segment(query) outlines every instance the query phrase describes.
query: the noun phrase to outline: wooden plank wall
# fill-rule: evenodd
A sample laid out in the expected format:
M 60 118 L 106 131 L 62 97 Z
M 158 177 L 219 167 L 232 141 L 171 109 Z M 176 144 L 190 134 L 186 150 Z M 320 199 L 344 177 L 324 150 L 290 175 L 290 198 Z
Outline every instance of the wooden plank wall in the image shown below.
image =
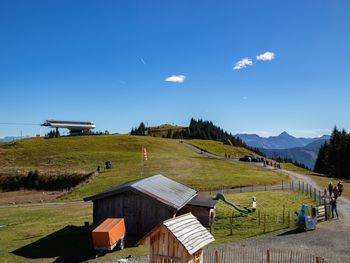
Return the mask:
M 156 234 L 150 238 L 150 263 L 203 263 L 203 254 L 201 250 L 192 255 L 190 255 L 184 247 L 165 226 L 161 226 Z
M 138 194 L 131 191 L 126 192 L 95 201 L 94 203 L 93 214 L 94 225 L 96 226 L 102 223 L 107 218 L 120 217 L 125 219 L 126 229 L 126 235 L 141 236 L 146 234 L 160 223 L 170 218 L 173 216 L 173 212 L 162 206 L 155 200 L 146 196 Z
M 198 219 L 203 226 L 208 227 L 211 225 L 210 212 L 211 209 L 209 208 L 196 206 L 190 205 L 186 205 L 177 213 L 178 217 L 180 215 L 186 214 L 190 212 Z

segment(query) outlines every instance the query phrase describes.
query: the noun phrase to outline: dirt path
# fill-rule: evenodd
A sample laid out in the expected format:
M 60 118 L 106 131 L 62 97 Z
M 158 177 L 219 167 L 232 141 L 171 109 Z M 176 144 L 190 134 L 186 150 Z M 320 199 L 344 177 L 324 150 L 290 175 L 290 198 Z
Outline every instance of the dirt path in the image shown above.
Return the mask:
M 318 255 L 326 259 L 330 263 L 339 263 L 350 262 L 350 200 L 340 196 L 337 201 L 337 205 L 340 216 L 340 220 L 334 219 L 317 225 L 317 229 L 314 231 L 302 232 L 295 230 L 289 230 L 258 237 L 243 240 L 238 242 L 226 244 L 211 246 L 213 248 L 217 247 L 218 249 L 225 248 L 245 246 L 267 248 L 287 249 L 304 252 L 304 253 Z M 323 191 L 323 189 L 314 181 L 309 177 L 305 175 L 281 169 L 278 169 L 278 171 L 289 176 L 294 183 L 300 181 L 309 185 L 318 190 Z M 228 159 L 212 154 L 213 153 L 202 152 L 197 148 L 191 145 L 183 143 L 188 148 L 212 158 L 225 160 L 233 162 L 240 162 L 237 160 Z M 271 167 L 266 167 L 266 169 L 275 169 Z M 236 192 L 240 189 L 233 190 L 231 190 Z M 255 190 L 259 190 L 258 186 Z

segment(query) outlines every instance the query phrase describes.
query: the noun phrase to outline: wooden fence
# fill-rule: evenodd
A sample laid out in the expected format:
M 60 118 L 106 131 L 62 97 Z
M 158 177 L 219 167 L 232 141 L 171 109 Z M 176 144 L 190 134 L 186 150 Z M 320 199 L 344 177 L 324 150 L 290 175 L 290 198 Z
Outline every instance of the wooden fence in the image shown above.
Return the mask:
M 321 257 L 294 251 L 290 250 L 271 249 L 267 249 L 246 247 L 225 247 L 221 249 L 208 248 L 204 250 L 204 255 L 203 262 L 208 263 L 327 263 L 327 261 Z
M 297 191 L 304 194 L 309 196 L 314 199 L 317 204 L 323 205 L 329 203 L 329 195 L 324 195 L 323 191 L 320 190 L 305 182 L 297 180 L 293 180 L 289 182 L 282 181 L 278 184 L 272 185 L 253 185 L 237 186 L 229 188 L 224 186 L 217 189 L 213 189 L 203 193 L 211 194 L 211 195 L 215 194 L 219 192 L 224 193 L 241 193 L 245 192 L 268 191 L 274 190 L 291 191 Z

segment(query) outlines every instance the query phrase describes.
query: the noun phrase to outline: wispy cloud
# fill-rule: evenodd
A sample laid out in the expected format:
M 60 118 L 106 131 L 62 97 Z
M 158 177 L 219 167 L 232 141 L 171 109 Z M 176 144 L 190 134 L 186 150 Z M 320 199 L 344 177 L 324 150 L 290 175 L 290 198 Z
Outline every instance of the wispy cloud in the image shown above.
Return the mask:
M 233 69 L 235 70 L 239 70 L 247 67 L 248 66 L 252 66 L 253 64 L 253 63 L 252 59 L 248 58 L 244 58 L 235 63 Z
M 168 82 L 179 83 L 183 83 L 185 81 L 186 77 L 187 76 L 181 75 L 173 75 L 168 77 L 164 80 Z
M 256 56 L 256 59 L 262 61 L 272 61 L 275 57 L 275 53 L 268 51 L 266 52 Z
M 146 64 L 145 60 L 141 57 L 140 56 L 140 60 L 143 65 L 147 65 Z
M 331 129 L 316 128 L 314 129 L 299 129 L 295 130 L 291 129 L 290 130 L 291 133 L 296 136 L 311 137 L 319 137 L 326 134 L 328 135 L 331 134 Z

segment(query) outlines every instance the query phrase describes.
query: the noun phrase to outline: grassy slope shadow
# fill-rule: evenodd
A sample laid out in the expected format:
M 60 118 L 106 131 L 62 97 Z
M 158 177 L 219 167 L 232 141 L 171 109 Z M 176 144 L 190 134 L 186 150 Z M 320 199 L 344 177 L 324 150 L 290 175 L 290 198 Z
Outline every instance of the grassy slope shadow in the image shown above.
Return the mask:
M 94 258 L 95 258 L 95 254 L 93 249 L 90 229 L 86 229 L 84 226 L 80 227 L 74 226 L 67 226 L 59 230 L 32 243 L 11 252 L 16 255 L 31 259 L 52 258 L 58 258 L 53 262 L 79 262 Z

